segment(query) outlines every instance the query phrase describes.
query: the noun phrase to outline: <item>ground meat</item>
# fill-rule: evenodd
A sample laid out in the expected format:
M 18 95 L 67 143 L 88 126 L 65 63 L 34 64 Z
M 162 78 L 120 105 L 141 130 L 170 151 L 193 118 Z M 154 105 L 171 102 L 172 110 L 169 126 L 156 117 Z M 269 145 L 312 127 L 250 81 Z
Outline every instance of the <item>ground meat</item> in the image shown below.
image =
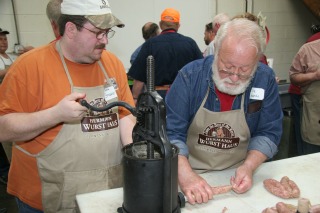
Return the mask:
M 295 183 L 295 182 L 291 180 L 286 176 L 285 176 L 279 181 L 272 179 L 267 179 L 263 181 L 265 188 L 271 193 L 279 197 L 287 199 L 290 198 L 298 198 L 300 195 L 300 191 L 298 187 Z

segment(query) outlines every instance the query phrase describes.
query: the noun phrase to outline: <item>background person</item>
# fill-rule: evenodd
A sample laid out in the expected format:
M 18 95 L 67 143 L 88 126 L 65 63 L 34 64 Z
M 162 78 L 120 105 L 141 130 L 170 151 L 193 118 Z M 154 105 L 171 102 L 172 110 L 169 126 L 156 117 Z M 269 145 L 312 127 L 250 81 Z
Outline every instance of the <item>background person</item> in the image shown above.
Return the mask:
M 300 86 L 298 86 L 290 82 L 290 85 L 288 91 L 290 95 L 291 103 L 294 116 L 294 128 L 295 140 L 297 147 L 297 155 L 301 155 L 305 154 L 303 148 L 304 144 L 303 140 L 301 136 L 301 114 L 302 108 L 301 101 L 301 90 Z M 310 29 L 312 34 L 307 40 L 306 43 L 314 41 L 320 39 L 320 26 L 318 25 L 312 25 Z
M 301 87 L 302 100 L 301 125 L 301 134 L 303 142 L 303 150 L 304 154 L 309 154 L 313 153 L 320 152 L 320 98 L 319 94 L 320 82 L 320 41 L 319 39 L 312 42 L 308 42 L 301 47 L 295 56 L 292 62 L 289 73 L 290 75 L 290 80 L 293 84 Z
M 87 0 L 82 1 L 64 0 L 61 6 L 61 15 L 59 19 L 59 26 L 61 39 L 22 55 L 10 68 L 4 81 L 0 88 L 0 125 L 3 129 L 0 133 L 0 142 L 15 141 L 13 152 L 7 190 L 11 194 L 16 197 L 20 212 L 70 212 L 75 210 L 75 195 L 83 193 L 121 186 L 122 179 L 121 164 L 121 150 L 122 146 L 132 142 L 132 129 L 134 125 L 134 119 L 130 112 L 123 108 L 116 108 L 100 114 L 91 115 L 86 108 L 78 103 L 79 99 L 85 99 L 90 103 L 101 105 L 120 100 L 133 105 L 133 99 L 127 81 L 125 70 L 119 58 L 104 49 L 109 39 L 115 34 L 111 28 L 115 26 L 122 27 L 123 23 L 113 15 L 107 1 Z
M 160 30 L 159 26 L 155 23 L 151 22 L 147 22 L 142 28 L 142 35 L 145 41 L 156 36 L 160 34 Z M 130 63 L 132 64 L 136 58 L 139 53 L 142 46 L 141 44 L 132 54 L 130 58 Z
M 219 13 L 221 14 L 217 14 L 213 19 L 213 22 L 206 25 L 204 35 L 205 35 L 204 40 L 206 45 L 208 45 L 208 46 L 204 52 L 203 55 L 205 57 L 209 55 L 213 55 L 214 53 L 214 39 L 217 32 L 221 25 L 222 25 L 231 19 L 229 17 L 228 15 L 224 13 Z
M 190 204 L 206 202 L 214 196 L 211 187 L 198 173 L 214 170 L 222 170 L 237 167 L 235 174 L 230 181 L 235 192 L 244 193 L 252 187 L 254 171 L 266 160 L 271 158 L 276 154 L 282 133 L 282 110 L 278 93 L 278 86 L 275 80 L 275 74 L 271 68 L 259 62 L 259 59 L 263 53 L 266 43 L 262 32 L 259 26 L 253 22 L 246 19 L 235 19 L 220 26 L 215 41 L 215 55 L 190 63 L 179 72 L 166 97 L 167 111 L 167 132 L 170 142 L 178 146 L 180 150 L 178 158 L 178 180 L 181 189 L 188 198 Z M 212 136 L 212 131 L 223 131 L 222 138 Z
M 179 70 L 186 64 L 192 61 L 203 57 L 199 48 L 194 40 L 178 33 L 178 30 L 180 26 L 180 13 L 176 10 L 172 8 L 166 8 L 161 14 L 161 20 L 159 24 L 162 31 L 160 35 L 150 39 L 144 43 L 136 59 L 129 70 L 128 75 L 134 79 L 132 90 L 134 99 L 137 99 L 143 89 L 146 82 L 146 65 L 147 57 L 151 55 L 155 58 L 155 88 L 162 97 L 164 98 L 167 91 L 174 80 Z
M 0 27 L 0 85 L 2 81 L 7 72 L 8 69 L 13 62 L 17 57 L 16 55 L 7 53 L 6 52 L 8 48 L 8 40 L 7 35 L 10 33 L 6 30 L 2 30 Z
M 50 0 L 47 5 L 46 10 L 46 14 L 50 22 L 55 38 L 58 39 L 60 38 L 59 26 L 58 25 L 58 20 L 61 14 L 61 6 L 62 0 Z

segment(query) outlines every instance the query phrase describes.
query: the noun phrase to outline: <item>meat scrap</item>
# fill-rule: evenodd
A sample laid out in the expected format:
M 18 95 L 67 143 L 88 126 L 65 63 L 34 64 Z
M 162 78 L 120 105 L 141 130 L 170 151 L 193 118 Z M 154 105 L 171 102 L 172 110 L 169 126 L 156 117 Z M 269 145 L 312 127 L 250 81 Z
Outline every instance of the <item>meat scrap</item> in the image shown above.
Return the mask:
M 305 198 L 299 198 L 298 202 L 298 206 L 296 206 L 289 204 L 281 202 L 279 202 L 275 205 L 277 206 L 267 208 L 262 211 L 262 213 L 297 213 L 295 212 L 304 213 L 320 213 L 320 204 L 315 205 L 311 205 L 309 199 Z
M 297 207 L 290 204 L 287 204 L 282 202 L 278 202 L 275 207 L 270 207 L 263 210 L 262 213 L 296 213 L 297 211 Z
M 294 181 L 290 180 L 287 176 L 285 176 L 281 178 L 280 182 L 276 180 L 272 179 L 267 179 L 263 181 L 264 185 L 265 188 L 271 193 L 276 196 L 287 199 L 290 198 L 296 198 L 300 197 L 300 190 L 299 188 Z

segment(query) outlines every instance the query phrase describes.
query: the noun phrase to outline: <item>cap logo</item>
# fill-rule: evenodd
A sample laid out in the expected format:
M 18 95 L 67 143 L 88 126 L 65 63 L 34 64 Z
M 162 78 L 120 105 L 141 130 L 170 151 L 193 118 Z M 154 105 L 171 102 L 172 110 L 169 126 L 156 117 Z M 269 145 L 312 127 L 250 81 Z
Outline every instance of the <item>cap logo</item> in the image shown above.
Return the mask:
M 164 16 L 166 17 L 162 17 L 166 20 L 174 21 L 174 18 L 170 16 Z
M 107 4 L 105 0 L 101 0 L 101 1 L 103 5 L 100 6 L 100 9 L 103 9 L 108 8 L 106 9 L 110 8 L 109 4 Z

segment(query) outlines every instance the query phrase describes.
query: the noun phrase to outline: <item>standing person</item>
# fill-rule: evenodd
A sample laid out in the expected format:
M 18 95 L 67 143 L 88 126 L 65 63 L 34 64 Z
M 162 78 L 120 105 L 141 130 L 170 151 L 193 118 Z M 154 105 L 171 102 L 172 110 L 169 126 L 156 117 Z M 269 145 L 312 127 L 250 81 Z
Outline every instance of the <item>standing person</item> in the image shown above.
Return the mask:
M 6 30 L 2 30 L 0 27 L 0 86 L 9 68 L 17 56 L 13 54 L 6 53 L 6 52 L 8 48 L 8 42 L 7 35 L 10 33 Z M 8 176 L 10 165 L 9 161 L 8 161 L 10 158 L 9 153 L 10 155 L 9 150 L 10 147 L 8 147 L 8 151 L 6 150 L 6 146 L 0 144 L 0 151 L 1 149 L 0 156 L 0 183 L 3 184 L 7 184 Z
M 60 37 L 58 22 L 58 20 L 61 14 L 61 6 L 62 0 L 50 0 L 47 5 L 46 10 L 46 14 L 49 20 L 54 34 L 56 39 L 59 39 Z
M 213 55 L 214 53 L 214 39 L 217 32 L 221 25 L 222 25 L 231 19 L 229 17 L 228 15 L 224 13 L 219 13 L 221 14 L 217 14 L 213 19 L 213 23 L 209 23 L 205 26 L 205 30 L 204 35 L 205 35 L 204 40 L 206 45 L 208 45 L 208 46 L 204 52 L 203 55 L 205 57 L 209 55 Z
M 291 83 L 301 87 L 302 100 L 301 123 L 301 134 L 303 142 L 303 153 L 308 154 L 320 152 L 320 98 L 319 94 L 320 82 L 320 39 L 304 44 L 299 50 L 295 56 L 292 62 L 289 73 Z
M 9 67 L 17 57 L 16 55 L 7 53 L 6 52 L 8 48 L 8 40 L 7 36 L 9 33 L 10 32 L 6 30 L 2 30 L 0 27 L 0 85 L 3 79 L 6 74 Z
M 155 23 L 151 22 L 147 22 L 142 28 L 142 35 L 145 41 L 156 36 L 160 34 L 160 30 L 159 26 Z M 139 53 L 142 46 L 141 44 L 132 54 L 130 58 L 130 63 L 132 64 L 137 57 L 137 56 Z
M 212 187 L 201 177 L 196 173 L 214 170 L 221 170 L 237 167 L 235 174 L 230 181 L 235 192 L 244 193 L 252 187 L 254 171 L 265 161 L 272 158 L 276 154 L 282 131 L 282 120 L 283 116 L 274 72 L 271 68 L 258 62 L 266 46 L 263 34 L 259 26 L 253 22 L 245 19 L 234 19 L 221 26 L 215 39 L 215 54 L 188 64 L 179 72 L 166 97 L 167 111 L 167 132 L 170 142 L 180 148 L 178 159 L 178 180 L 181 189 L 188 198 L 190 204 L 206 202 L 213 197 Z
M 304 145 L 302 144 L 304 144 L 303 140 L 301 136 L 301 113 L 302 109 L 301 102 L 301 88 L 291 82 L 288 91 L 290 95 L 291 103 L 293 111 L 294 117 L 294 127 L 295 139 L 297 147 L 297 155 L 301 155 L 305 154 L 303 149 Z M 307 39 L 306 43 L 314 41 L 320 39 L 320 26 L 318 25 L 312 25 L 311 28 L 312 36 L 311 36 Z
M 75 208 L 75 195 L 77 194 L 117 187 L 122 185 L 121 152 L 122 146 L 132 142 L 132 129 L 135 122 L 129 111 L 121 107 L 100 113 L 92 113 L 78 103 L 81 98 L 98 107 L 119 100 L 134 105 L 133 99 L 128 85 L 124 66 L 117 57 L 104 49 L 109 40 L 116 32 L 111 29 L 116 26 L 123 27 L 123 23 L 113 15 L 107 1 L 89 0 L 78 1 L 68 0 L 63 0 L 61 7 L 61 15 L 59 19 L 59 29 L 62 37 L 58 40 L 21 56 L 10 69 L 0 89 L 0 125 L 2 129 L 0 133 L 0 142 L 14 141 L 7 191 L 16 197 L 20 212 L 72 212 Z
M 256 15 L 246 12 L 245 13 L 234 16 L 232 19 L 241 18 L 245 18 L 256 23 L 257 24 L 261 27 L 264 33 L 266 41 L 266 44 L 268 44 L 269 39 L 267 35 L 268 33 L 269 32 L 265 29 L 267 29 L 264 22 L 262 23 L 260 23 L 258 17 Z M 264 53 L 260 59 L 260 62 L 265 64 L 268 65 L 267 58 L 265 54 Z
M 162 13 L 159 25 L 162 31 L 159 36 L 150 39 L 144 43 L 136 59 L 129 70 L 128 75 L 134 79 L 132 91 L 135 100 L 143 90 L 144 83 L 146 83 L 146 65 L 147 57 L 151 55 L 155 58 L 155 88 L 163 98 L 164 98 L 167 91 L 174 80 L 178 72 L 183 66 L 192 61 L 203 57 L 199 48 L 194 40 L 178 33 L 178 30 L 180 26 L 180 13 L 176 10 L 172 8 L 167 8 Z

